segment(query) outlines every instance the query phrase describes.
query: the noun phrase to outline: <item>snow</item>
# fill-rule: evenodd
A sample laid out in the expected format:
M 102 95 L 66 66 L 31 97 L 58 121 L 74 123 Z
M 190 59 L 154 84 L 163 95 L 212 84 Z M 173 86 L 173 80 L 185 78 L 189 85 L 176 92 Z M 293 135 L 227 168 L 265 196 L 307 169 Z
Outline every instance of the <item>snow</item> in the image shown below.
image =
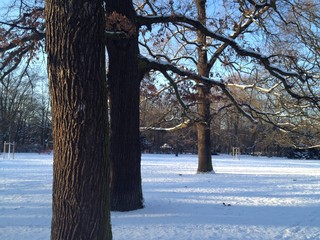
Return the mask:
M 128 212 L 113 212 L 111 217 L 114 240 L 129 239 L 176 239 L 193 239 L 320 239 L 320 161 L 292 160 L 281 158 L 274 158 L 242 156 L 240 160 L 233 160 L 230 155 L 213 156 L 215 174 L 196 174 L 197 162 L 197 156 L 193 155 L 171 155 L 143 154 L 142 159 L 142 172 L 145 209 Z M 50 239 L 51 205 L 52 155 L 29 154 L 15 154 L 15 160 L 6 160 L 0 159 L 0 238 L 5 240 L 20 239 L 30 240 L 39 239 Z

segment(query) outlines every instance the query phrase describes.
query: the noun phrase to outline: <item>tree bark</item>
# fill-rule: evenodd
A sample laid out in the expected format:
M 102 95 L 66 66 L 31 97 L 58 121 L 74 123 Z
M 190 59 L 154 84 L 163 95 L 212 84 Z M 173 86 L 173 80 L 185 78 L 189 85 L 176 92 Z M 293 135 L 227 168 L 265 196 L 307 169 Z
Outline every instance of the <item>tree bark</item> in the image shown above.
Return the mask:
M 48 56 L 48 72 L 50 84 L 54 149 L 53 182 L 51 239 L 112 239 L 110 220 L 108 183 L 108 122 L 106 89 L 105 54 L 104 32 L 105 24 L 104 10 L 102 1 L 94 0 L 90 1 L 76 0 L 72 1 L 46 0 L 46 49 Z
M 130 23 L 124 24 L 119 26 L 124 28 L 133 27 L 136 32 L 128 32 L 127 29 L 121 29 L 128 34 L 126 38 L 119 39 L 107 39 L 107 47 L 109 58 L 109 63 L 108 82 L 110 91 L 111 141 L 110 149 L 111 153 L 111 183 L 110 187 L 111 205 L 111 210 L 118 211 L 128 211 L 143 208 L 143 201 L 141 179 L 141 160 L 139 123 L 140 84 L 142 77 L 138 68 L 138 56 L 139 52 L 138 43 L 138 29 L 134 26 L 135 22 L 135 14 L 131 0 L 124 0 L 120 1 L 108 1 L 106 2 L 108 16 L 115 12 L 124 16 Z M 123 23 L 126 20 L 122 19 Z
M 198 91 L 198 114 L 200 119 L 197 125 L 198 143 L 198 172 L 209 172 L 213 171 L 211 153 L 210 123 L 211 122 L 210 115 L 210 102 L 209 98 L 210 90 L 210 85 L 204 84 L 199 84 Z M 197 35 L 198 49 L 198 59 L 197 68 L 199 76 L 209 77 L 208 64 L 206 42 L 206 36 L 198 30 Z M 206 23 L 206 0 L 196 0 L 196 4 L 198 12 L 198 19 L 204 26 Z
M 213 172 L 211 153 L 211 139 L 210 132 L 211 134 L 210 127 L 210 103 L 207 98 L 210 90 L 210 88 L 206 86 L 201 87 L 203 88 L 199 87 L 198 92 L 198 114 L 200 118 L 200 122 L 197 123 L 198 146 L 198 166 L 197 173 L 209 172 Z

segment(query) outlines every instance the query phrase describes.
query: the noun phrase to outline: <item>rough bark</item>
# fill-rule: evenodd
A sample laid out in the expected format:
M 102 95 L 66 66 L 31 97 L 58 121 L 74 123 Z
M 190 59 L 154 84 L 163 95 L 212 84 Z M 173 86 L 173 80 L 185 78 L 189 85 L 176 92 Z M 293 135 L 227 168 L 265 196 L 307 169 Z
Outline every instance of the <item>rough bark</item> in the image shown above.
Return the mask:
M 143 201 L 141 179 L 141 158 L 139 130 L 139 112 L 140 82 L 142 77 L 139 73 L 138 66 L 138 56 L 139 52 L 138 43 L 138 35 L 137 30 L 134 25 L 135 23 L 135 13 L 133 9 L 132 1 L 128 0 L 120 1 L 108 1 L 106 2 L 108 16 L 115 12 L 126 18 L 122 18 L 123 24 L 119 24 L 116 28 L 122 28 L 123 32 L 126 32 L 127 36 L 121 39 L 107 39 L 107 47 L 109 58 L 109 64 L 108 81 L 110 92 L 110 98 L 111 134 L 110 139 L 111 143 L 110 147 L 111 155 L 111 183 L 110 188 L 111 206 L 111 210 L 118 211 L 128 211 L 138 209 L 143 207 Z M 128 31 L 129 26 L 134 27 L 135 32 L 131 30 Z M 117 29 L 108 29 L 112 31 Z M 109 27 L 113 26 L 111 23 Z
M 104 11 L 102 7 L 102 1 L 95 0 L 91 1 L 76 0 L 72 1 L 52 0 L 46 0 L 46 48 L 48 56 L 48 72 L 50 85 L 54 147 L 53 182 L 51 239 L 112 239 L 111 233 L 108 185 L 108 138 L 106 88 L 104 29 L 105 23 Z
M 198 105 L 198 114 L 200 118 L 200 122 L 197 123 L 198 148 L 198 166 L 197 173 L 209 172 L 213 172 L 211 153 L 211 147 L 210 124 L 210 103 L 207 97 L 209 93 L 210 88 L 206 86 L 198 89 L 198 98 L 199 96 Z
M 199 84 L 198 91 L 198 114 L 200 119 L 197 125 L 198 143 L 198 172 L 209 172 L 213 171 L 211 155 L 210 121 L 210 102 L 209 98 L 210 90 L 210 85 L 204 84 Z M 197 35 L 197 41 L 199 45 L 198 49 L 198 59 L 197 68 L 199 76 L 209 77 L 208 64 L 206 42 L 206 36 L 198 30 Z M 196 0 L 196 4 L 198 12 L 198 19 L 204 26 L 206 22 L 206 0 Z

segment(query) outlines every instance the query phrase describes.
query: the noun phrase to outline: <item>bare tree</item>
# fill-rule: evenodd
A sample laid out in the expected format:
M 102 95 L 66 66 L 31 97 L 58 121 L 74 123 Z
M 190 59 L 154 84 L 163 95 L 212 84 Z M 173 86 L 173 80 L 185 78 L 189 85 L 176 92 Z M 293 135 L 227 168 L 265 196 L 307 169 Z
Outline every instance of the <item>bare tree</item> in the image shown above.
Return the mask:
M 110 93 L 110 105 L 111 127 L 110 147 L 111 155 L 111 209 L 118 211 L 127 211 L 142 208 L 143 202 L 140 167 L 141 159 L 139 125 L 140 82 L 144 75 L 139 71 L 138 60 L 139 51 L 138 42 L 138 33 L 135 24 L 135 14 L 131 0 L 123 1 L 106 1 L 107 11 L 107 31 L 121 33 L 126 36 L 117 39 L 110 37 L 107 40 L 107 47 L 109 59 L 108 76 L 108 82 Z
M 258 92 L 271 102 L 277 94 L 283 99 L 288 98 L 298 106 L 303 102 L 307 103 L 310 108 L 318 112 L 319 99 L 316 93 L 317 89 L 315 85 L 318 78 L 317 70 L 310 60 L 306 62 L 304 57 L 298 62 L 292 53 L 293 45 L 289 45 L 281 53 L 272 53 L 271 49 L 277 46 L 274 41 L 270 41 L 271 37 L 276 38 L 279 34 L 279 27 L 272 23 L 274 18 L 281 19 L 291 3 L 291 12 L 295 11 L 294 5 L 299 8 L 301 3 L 292 3 L 285 1 L 250 1 L 224 2 L 220 7 L 225 7 L 225 16 L 221 17 L 218 13 L 216 18 L 205 18 L 209 23 L 207 27 L 199 21 L 195 21 L 185 9 L 190 9 L 189 5 L 185 8 L 181 7 L 182 3 L 169 1 L 167 8 L 161 8 L 157 6 L 151 7 L 149 2 L 145 6 L 146 11 L 153 17 L 141 17 L 141 21 L 148 27 L 153 23 L 165 23 L 167 28 L 155 29 L 160 34 L 151 36 L 163 45 L 159 48 L 149 47 L 147 43 L 152 43 L 146 34 L 143 45 L 147 52 L 156 59 L 149 64 L 154 68 L 164 73 L 171 71 L 178 75 L 183 75 L 194 80 L 208 83 L 219 87 L 222 91 L 236 107 L 241 112 L 250 119 L 254 121 L 259 119 L 278 126 L 277 119 L 270 116 L 277 116 L 277 112 L 268 111 L 264 115 L 265 109 L 260 109 L 247 103 L 251 92 Z M 206 68 L 209 68 L 207 75 L 199 74 L 195 76 L 195 67 L 186 73 L 186 64 L 195 65 L 203 61 L 204 52 L 210 53 Z M 256 71 L 266 71 L 269 77 L 248 84 L 245 80 L 245 76 L 249 76 Z M 207 37 L 201 41 L 193 41 L 195 34 L 189 34 L 196 31 Z M 178 53 L 171 54 L 173 45 L 180 46 L 179 43 L 183 44 Z M 194 49 L 202 50 L 202 57 L 194 58 Z M 236 75 L 240 82 L 236 83 L 231 81 L 229 75 Z M 243 90 L 246 97 L 240 97 L 234 89 Z M 305 45 L 303 52 L 310 56 L 307 45 Z M 268 48 L 263 48 L 263 41 L 258 41 L 264 38 Z M 163 16 L 164 10 L 169 9 L 169 16 Z M 252 39 L 245 37 L 251 33 L 255 33 Z M 198 2 L 206 8 L 205 1 Z M 217 80 L 207 81 L 208 76 Z M 309 28 L 313 35 L 315 27 Z M 255 36 L 262 38 L 254 41 Z M 226 69 L 218 72 L 217 68 Z M 207 84 L 200 84 L 203 89 Z M 314 18 L 315 14 L 308 14 Z M 314 10 L 317 6 L 313 4 Z M 209 98 L 209 91 L 206 91 Z

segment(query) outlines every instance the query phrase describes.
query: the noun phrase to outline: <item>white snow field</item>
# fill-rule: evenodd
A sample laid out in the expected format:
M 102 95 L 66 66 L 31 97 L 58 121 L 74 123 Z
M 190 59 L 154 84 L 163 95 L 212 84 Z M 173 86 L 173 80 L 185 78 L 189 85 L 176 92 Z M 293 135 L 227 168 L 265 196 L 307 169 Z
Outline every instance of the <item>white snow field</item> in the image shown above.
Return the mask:
M 128 212 L 113 212 L 111 216 L 113 236 L 114 240 L 141 240 L 164 239 L 180 240 L 229 239 L 251 239 L 320 239 L 320 160 L 290 160 L 282 158 L 273 158 L 246 156 L 241 156 L 241 160 L 233 160 L 230 155 L 213 156 L 215 174 L 196 174 L 197 162 L 197 156 L 193 155 L 171 155 L 143 154 L 142 159 L 142 172 L 145 209 Z M 52 155 L 26 154 L 16 154 L 14 160 L 4 160 L 0 157 L 0 240 L 37 240 L 50 239 L 52 169 Z

